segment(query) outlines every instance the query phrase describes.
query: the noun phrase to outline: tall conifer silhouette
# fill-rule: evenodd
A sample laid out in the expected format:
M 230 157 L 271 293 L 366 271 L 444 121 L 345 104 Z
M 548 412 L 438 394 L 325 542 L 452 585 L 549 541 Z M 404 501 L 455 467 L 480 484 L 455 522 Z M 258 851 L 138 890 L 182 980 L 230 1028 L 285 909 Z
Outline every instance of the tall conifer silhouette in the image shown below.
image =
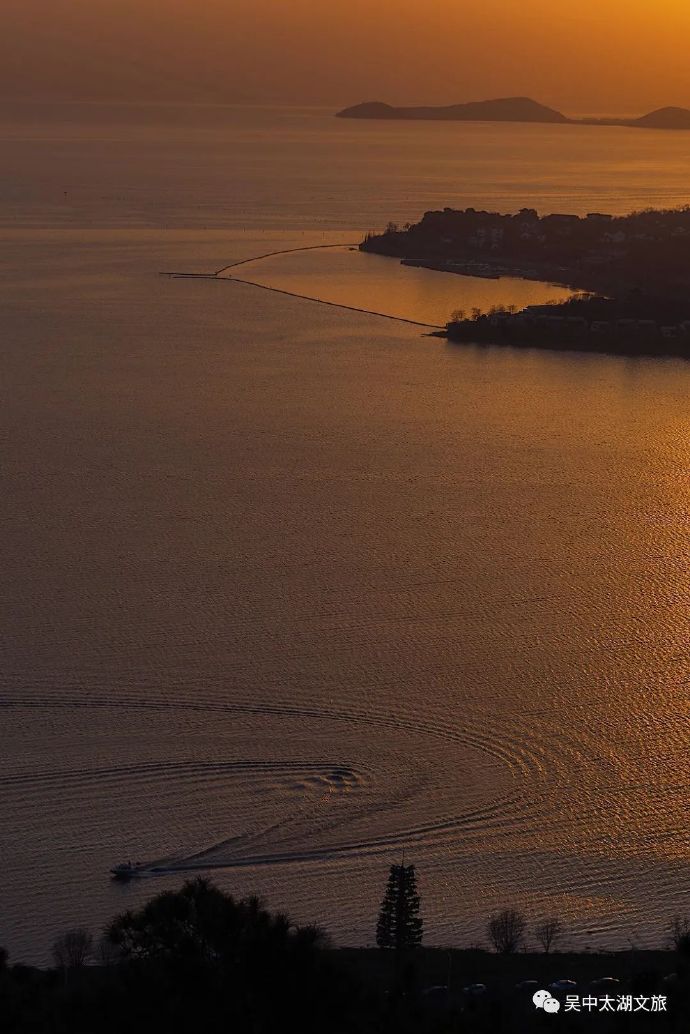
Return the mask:
M 377 945 L 382 948 L 409 949 L 419 946 L 422 942 L 423 922 L 419 915 L 420 899 L 417 890 L 415 869 L 414 865 L 408 865 L 391 865 L 384 896 L 382 901 L 377 925 L 376 936 Z

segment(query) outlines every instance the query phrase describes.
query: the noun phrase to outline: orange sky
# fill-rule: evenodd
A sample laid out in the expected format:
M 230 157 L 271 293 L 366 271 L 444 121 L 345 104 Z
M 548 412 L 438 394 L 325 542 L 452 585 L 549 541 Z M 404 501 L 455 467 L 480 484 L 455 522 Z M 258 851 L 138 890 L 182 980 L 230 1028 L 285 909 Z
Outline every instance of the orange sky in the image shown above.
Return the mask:
M 0 97 L 43 96 L 126 99 L 204 99 L 224 101 L 280 101 L 338 105 L 367 99 L 440 103 L 524 93 L 569 112 L 633 113 L 672 103 L 690 107 L 690 63 L 687 52 L 690 35 L 690 0 L 573 0 L 569 3 L 541 0 L 0 0 Z

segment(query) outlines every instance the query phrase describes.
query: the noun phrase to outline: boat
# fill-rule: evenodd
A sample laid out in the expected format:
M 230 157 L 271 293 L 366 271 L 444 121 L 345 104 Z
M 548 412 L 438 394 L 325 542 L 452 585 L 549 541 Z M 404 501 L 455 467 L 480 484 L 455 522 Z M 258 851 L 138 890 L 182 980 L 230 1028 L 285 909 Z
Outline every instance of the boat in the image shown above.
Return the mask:
M 139 863 L 133 863 L 130 861 L 118 864 L 110 869 L 111 876 L 115 879 L 122 880 L 128 880 L 139 875 L 140 873 Z

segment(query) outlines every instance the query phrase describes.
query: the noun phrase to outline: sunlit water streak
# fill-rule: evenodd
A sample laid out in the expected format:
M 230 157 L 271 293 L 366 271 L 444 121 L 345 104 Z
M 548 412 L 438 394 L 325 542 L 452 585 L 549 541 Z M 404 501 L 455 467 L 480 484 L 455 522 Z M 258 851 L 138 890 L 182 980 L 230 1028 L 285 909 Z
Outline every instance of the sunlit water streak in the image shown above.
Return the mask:
M 353 239 L 393 218 L 402 222 L 434 204 L 624 211 L 643 204 L 687 200 L 687 136 L 549 127 L 347 125 L 313 112 L 180 112 L 178 121 L 96 108 L 61 121 L 59 106 L 28 120 L 5 114 L 7 190 L 1 208 L 3 322 L 3 661 L 0 673 L 0 825 L 4 887 L 2 940 L 17 958 L 46 959 L 53 936 L 78 922 L 93 928 L 161 887 L 179 885 L 183 866 L 208 866 L 219 883 L 239 894 L 259 892 L 300 919 L 322 921 L 340 943 L 370 943 L 386 866 L 404 851 L 419 867 L 429 942 L 465 944 L 482 940 L 486 913 L 503 903 L 565 917 L 573 945 L 659 944 L 666 918 L 685 907 L 688 891 L 688 494 L 687 363 L 452 346 L 411 329 L 225 282 L 160 278 L 163 268 L 207 272 L 270 250 Z M 435 322 L 500 284 L 404 268 L 385 258 L 338 250 L 326 261 L 287 256 L 243 271 Z M 170 873 L 119 888 L 107 879 L 109 865 L 129 857 L 169 867 Z

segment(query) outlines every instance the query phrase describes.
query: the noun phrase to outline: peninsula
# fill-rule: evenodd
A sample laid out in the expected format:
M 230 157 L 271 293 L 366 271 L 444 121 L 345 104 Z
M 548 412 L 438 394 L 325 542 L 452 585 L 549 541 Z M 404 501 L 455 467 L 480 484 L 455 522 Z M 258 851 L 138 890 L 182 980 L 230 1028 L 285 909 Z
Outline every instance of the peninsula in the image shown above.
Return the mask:
M 524 344 L 558 348 L 585 348 L 609 352 L 690 355 L 690 207 L 669 210 L 648 210 L 618 217 L 602 213 L 541 215 L 527 207 L 512 215 L 469 209 L 428 211 L 418 223 L 399 228 L 392 222 L 382 234 L 369 234 L 360 245 L 361 250 L 399 258 L 402 263 L 471 276 L 496 278 L 510 276 L 561 284 L 587 294 L 556 305 L 534 307 L 518 312 L 497 309 L 485 314 L 475 309 L 470 318 L 458 312 L 442 334 L 458 340 Z
M 533 123 L 575 125 L 618 126 L 637 128 L 677 130 L 690 130 L 690 109 L 670 106 L 656 110 L 637 118 L 573 118 L 527 97 L 511 97 L 442 106 L 426 106 L 396 107 L 380 101 L 365 102 L 339 111 L 335 117 L 354 119 L 439 121 L 473 121 Z

